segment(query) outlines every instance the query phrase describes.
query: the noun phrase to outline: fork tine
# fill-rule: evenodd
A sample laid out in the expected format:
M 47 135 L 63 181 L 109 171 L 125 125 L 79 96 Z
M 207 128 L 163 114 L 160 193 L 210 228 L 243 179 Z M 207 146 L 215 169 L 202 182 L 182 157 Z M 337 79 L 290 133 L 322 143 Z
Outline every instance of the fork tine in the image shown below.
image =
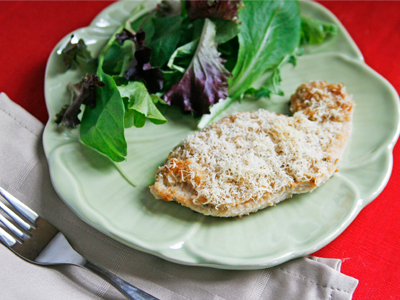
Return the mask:
M 3 243 L 9 247 L 10 247 L 14 246 L 17 242 L 17 240 L 9 234 L 3 229 L 0 226 L 0 239 Z
M 16 214 L 0 201 L 0 208 L 4 210 L 15 222 L 25 230 L 28 231 L 34 227 L 32 226 L 26 222 Z
M 25 240 L 29 238 L 29 236 L 25 234 L 25 233 L 20 230 L 13 224 L 7 219 L 0 214 L 0 221 L 14 234 L 22 240 Z
M 1 187 L 0 188 L 0 193 L 10 204 L 33 224 L 35 224 L 36 219 L 38 218 L 38 214 L 37 214 L 32 210 L 9 193 Z

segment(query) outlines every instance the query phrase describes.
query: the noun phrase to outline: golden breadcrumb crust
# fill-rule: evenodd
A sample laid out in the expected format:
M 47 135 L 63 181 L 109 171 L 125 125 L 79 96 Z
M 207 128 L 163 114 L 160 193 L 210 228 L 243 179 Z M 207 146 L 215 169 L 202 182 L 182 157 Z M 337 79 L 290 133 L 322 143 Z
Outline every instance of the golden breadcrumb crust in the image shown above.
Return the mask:
M 199 132 L 190 135 L 170 153 L 165 165 L 159 168 L 156 174 L 155 184 L 149 188 L 155 197 L 167 201 L 175 201 L 205 215 L 224 217 L 241 216 L 271 206 L 296 194 L 311 191 L 328 180 L 337 169 L 346 144 L 350 136 L 354 103 L 342 84 L 328 84 L 324 81 L 313 81 L 301 85 L 291 97 L 290 109 L 295 114 L 291 117 L 260 110 L 253 112 L 238 112 L 210 125 Z

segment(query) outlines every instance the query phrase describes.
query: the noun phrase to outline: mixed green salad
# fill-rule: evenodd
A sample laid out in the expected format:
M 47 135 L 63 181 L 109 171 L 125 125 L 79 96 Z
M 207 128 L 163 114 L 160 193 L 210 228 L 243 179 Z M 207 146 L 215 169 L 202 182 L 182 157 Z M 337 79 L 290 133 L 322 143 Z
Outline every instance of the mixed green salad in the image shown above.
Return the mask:
M 80 126 L 80 137 L 83 143 L 106 155 L 116 162 L 123 161 L 128 152 L 124 133 L 126 128 L 144 126 L 147 120 L 160 126 L 167 121 L 159 109 L 164 105 L 178 106 L 184 114 L 190 113 L 198 120 L 199 128 L 205 127 L 234 101 L 264 97 L 274 94 L 282 95 L 280 71 L 287 62 L 295 65 L 297 55 L 301 55 L 302 47 L 307 44 L 318 44 L 337 33 L 336 25 L 302 17 L 298 1 L 272 0 L 257 1 L 251 0 L 213 0 L 165 1 L 148 5 L 138 5 L 124 24 L 116 30 L 97 58 L 92 58 L 83 40 L 73 43 L 72 39 L 62 51 L 64 63 L 69 68 L 76 66 L 87 71 L 95 66 L 96 74 L 87 74 L 81 82 L 68 85 L 72 95 L 71 104 L 64 106 L 56 117 L 56 123 L 69 128 Z

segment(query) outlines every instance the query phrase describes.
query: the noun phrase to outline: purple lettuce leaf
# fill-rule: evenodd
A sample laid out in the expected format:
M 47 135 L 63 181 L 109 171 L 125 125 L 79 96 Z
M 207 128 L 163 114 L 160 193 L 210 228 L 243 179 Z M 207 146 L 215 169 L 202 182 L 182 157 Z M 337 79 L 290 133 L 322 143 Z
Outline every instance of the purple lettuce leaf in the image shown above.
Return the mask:
M 186 10 L 188 15 L 190 19 L 207 18 L 219 18 L 229 20 L 237 19 L 238 14 L 237 13 L 240 6 L 241 0 L 206 0 L 202 1 L 196 0 L 190 0 L 186 2 Z
M 216 27 L 214 23 L 206 18 L 202 33 L 195 53 L 191 62 L 181 80 L 174 84 L 163 96 L 163 100 L 169 104 L 179 106 L 184 113 L 194 112 L 197 117 L 210 113 L 210 106 L 216 103 L 220 100 L 228 97 L 228 77 L 231 77 L 231 73 L 224 67 L 223 62 L 217 49 L 217 44 L 215 43 Z
M 181 8 L 182 6 L 180 1 L 162 0 L 156 7 L 156 14 L 158 18 L 161 18 L 175 16 L 181 14 Z
M 72 67 L 73 63 L 77 63 L 78 64 L 83 61 L 84 62 L 88 63 L 93 60 L 90 51 L 88 50 L 86 45 L 82 38 L 76 43 L 72 43 L 72 42 L 74 35 L 71 35 L 70 40 L 66 46 L 62 51 L 62 55 L 63 61 L 68 70 Z
M 72 94 L 72 103 L 69 105 L 64 105 L 58 114 L 56 114 L 55 122 L 60 125 L 63 125 L 69 128 L 73 128 L 81 123 L 78 117 L 81 111 L 80 107 L 83 104 L 90 107 L 92 109 L 96 107 L 96 87 L 103 87 L 104 83 L 101 81 L 97 75 L 91 75 L 87 74 L 79 83 L 70 85 L 69 88 Z
M 128 31 L 129 30 L 124 29 L 121 33 L 116 35 L 116 37 L 121 44 L 126 40 L 130 40 L 134 42 L 136 47 L 134 58 L 130 65 L 127 69 L 124 75 L 125 78 L 130 81 L 143 81 L 149 92 L 151 94 L 161 91 L 164 81 L 164 75 L 159 67 L 152 68 L 150 62 L 152 52 L 151 48 L 145 46 L 145 31 L 139 30 L 135 35 Z

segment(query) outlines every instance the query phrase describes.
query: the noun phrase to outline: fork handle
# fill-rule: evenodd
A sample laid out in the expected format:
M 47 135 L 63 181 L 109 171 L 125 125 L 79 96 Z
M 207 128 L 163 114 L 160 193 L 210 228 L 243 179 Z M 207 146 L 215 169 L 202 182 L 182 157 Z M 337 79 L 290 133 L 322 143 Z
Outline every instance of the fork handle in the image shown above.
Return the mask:
M 111 284 L 129 299 L 134 300 L 160 300 L 145 292 L 125 281 L 114 274 L 106 270 L 94 263 L 87 260 L 83 267 L 91 271 L 99 276 Z

